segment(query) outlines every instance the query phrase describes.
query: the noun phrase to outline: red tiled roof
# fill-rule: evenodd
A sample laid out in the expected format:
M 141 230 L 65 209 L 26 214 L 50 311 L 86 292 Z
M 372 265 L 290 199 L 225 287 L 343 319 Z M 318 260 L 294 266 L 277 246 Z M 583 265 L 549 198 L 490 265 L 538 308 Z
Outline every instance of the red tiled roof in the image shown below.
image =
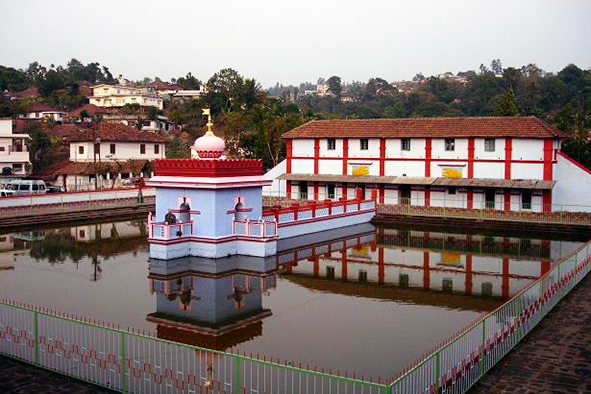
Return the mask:
M 535 117 L 464 117 L 430 118 L 376 119 L 354 119 L 314 120 L 289 131 L 283 134 L 283 138 L 346 137 L 386 137 L 494 137 L 541 138 L 549 138 L 564 137 L 564 133 Z
M 183 89 L 180 85 L 169 83 L 162 81 L 155 81 L 148 84 L 148 86 L 156 89 L 157 90 L 181 90 Z
M 37 88 L 34 86 L 18 92 L 12 93 L 11 92 L 11 96 L 19 98 L 32 97 L 39 97 L 40 95 Z
M 73 123 L 65 123 L 63 124 L 57 124 L 52 127 L 48 127 L 44 130 L 49 134 L 59 136 L 65 138 L 75 135 L 83 129 L 81 127 Z
M 132 168 L 131 167 L 142 169 L 148 161 L 146 160 L 131 160 L 132 165 L 127 161 L 123 162 L 120 168 L 118 163 L 107 161 L 96 162 L 96 167 L 94 162 L 76 162 L 68 160 L 51 165 L 45 168 L 41 171 L 35 174 L 36 176 L 49 179 L 58 175 L 79 175 L 99 173 L 115 172 L 119 169 L 123 172 L 131 172 Z
M 167 142 L 166 138 L 157 134 L 149 132 L 141 132 L 136 129 L 121 123 L 111 122 L 100 122 L 82 130 L 78 133 L 69 137 L 68 142 L 87 142 L 92 141 L 96 138 L 100 138 L 102 141 L 125 142 Z
M 65 112 L 63 111 L 59 110 L 47 105 L 39 103 L 29 106 L 26 110 L 27 113 L 38 112 Z
M 70 112 L 69 115 L 71 116 L 80 117 L 80 113 L 84 110 L 86 110 L 87 111 L 89 116 L 91 117 L 95 114 L 103 114 L 112 112 L 114 111 L 109 110 L 109 109 L 97 106 L 93 104 L 86 104 L 81 107 Z

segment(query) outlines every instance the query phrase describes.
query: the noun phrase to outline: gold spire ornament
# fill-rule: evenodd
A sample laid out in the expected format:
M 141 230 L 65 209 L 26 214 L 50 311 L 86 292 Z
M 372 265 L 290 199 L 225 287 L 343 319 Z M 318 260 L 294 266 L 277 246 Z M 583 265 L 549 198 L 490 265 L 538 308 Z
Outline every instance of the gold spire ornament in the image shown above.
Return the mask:
M 208 136 L 214 136 L 214 134 L 212 130 L 213 125 L 212 120 L 210 108 L 203 108 L 202 111 L 202 115 L 207 115 L 208 117 L 208 121 L 206 125 L 207 127 L 207 131 L 205 135 Z

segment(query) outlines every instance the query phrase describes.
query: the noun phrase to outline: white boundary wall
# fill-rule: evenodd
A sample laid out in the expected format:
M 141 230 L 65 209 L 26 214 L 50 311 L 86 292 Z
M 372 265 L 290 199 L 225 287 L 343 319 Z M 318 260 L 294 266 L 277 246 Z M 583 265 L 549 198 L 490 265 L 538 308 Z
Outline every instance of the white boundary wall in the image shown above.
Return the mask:
M 133 188 L 128 189 L 116 189 L 101 191 L 73 192 L 74 193 L 52 193 L 40 195 L 34 195 L 7 197 L 0 197 L 0 208 L 17 207 L 36 205 L 62 204 L 106 200 L 110 200 L 128 198 L 137 198 L 139 189 Z M 142 193 L 143 197 L 155 196 L 155 188 L 143 188 Z
M 591 212 L 591 173 L 564 154 L 560 152 L 557 155 L 557 161 L 555 169 L 555 178 L 557 182 L 553 190 L 553 199 L 552 203 L 555 205 L 563 205 L 562 210 L 566 211 Z

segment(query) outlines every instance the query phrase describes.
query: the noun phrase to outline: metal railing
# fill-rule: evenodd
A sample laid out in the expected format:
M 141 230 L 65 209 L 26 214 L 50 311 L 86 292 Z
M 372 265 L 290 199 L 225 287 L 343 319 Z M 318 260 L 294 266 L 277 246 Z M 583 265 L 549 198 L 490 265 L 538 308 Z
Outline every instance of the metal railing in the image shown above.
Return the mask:
M 233 220 L 233 235 L 237 235 L 249 237 L 260 238 L 274 237 L 277 236 L 277 223 L 273 218 L 269 220 L 264 219 L 258 220 L 251 220 L 249 219 L 241 221 L 239 220 Z
M 168 392 L 247 393 L 363 393 L 374 394 L 451 392 L 464 393 L 538 324 L 541 320 L 590 270 L 590 241 L 559 261 L 550 271 L 521 291 L 513 298 L 497 309 L 455 335 L 392 380 L 385 382 L 360 379 L 356 376 L 309 368 L 298 363 L 249 357 L 244 354 L 225 352 L 164 340 L 145 334 L 8 300 L 0 300 L 0 353 L 35 365 L 124 393 Z
M 397 377 L 391 384 L 392 393 L 465 393 L 481 377 L 504 356 L 547 315 L 549 311 L 585 277 L 590 269 L 590 250 L 591 240 L 554 265 L 549 272 L 522 290 L 517 295 L 497 309 L 455 335 L 437 347 L 424 358 L 414 363 Z
M 3 299 L 0 303 L 0 353 L 31 364 L 123 393 L 169 393 L 173 392 L 196 393 L 348 393 L 387 394 L 389 389 L 386 384 L 308 368 L 298 363 L 249 357 L 244 354 L 225 352 L 159 339 L 154 336 L 93 321 L 58 313 Z
M 467 218 L 481 220 L 497 220 L 523 222 L 550 223 L 557 223 L 591 225 L 591 206 L 555 204 L 542 204 L 510 202 L 506 208 L 504 202 L 474 201 L 469 207 L 467 199 L 439 199 L 384 197 L 377 197 L 377 214 L 394 215 L 423 216 L 431 216 L 449 218 Z M 300 200 L 271 195 L 263 195 L 263 202 L 265 206 L 279 206 L 286 207 L 303 202 L 310 203 L 313 195 L 309 194 L 307 199 Z
M 326 200 L 317 202 L 311 201 L 307 201 L 302 205 L 290 200 L 288 205 L 284 204 L 277 204 L 271 209 L 267 209 L 263 211 L 263 219 L 274 220 L 278 223 L 282 223 L 323 217 L 330 218 L 330 216 L 342 215 L 351 212 L 355 212 L 371 210 L 375 209 L 375 201 L 371 200 L 354 199 L 346 200 L 336 201 Z

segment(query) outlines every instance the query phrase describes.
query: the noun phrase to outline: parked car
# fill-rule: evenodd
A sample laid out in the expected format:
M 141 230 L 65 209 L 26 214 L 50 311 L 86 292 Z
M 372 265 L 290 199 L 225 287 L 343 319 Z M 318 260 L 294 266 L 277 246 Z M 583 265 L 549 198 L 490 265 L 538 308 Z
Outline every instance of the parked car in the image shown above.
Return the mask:
M 66 192 L 65 188 L 62 186 L 57 186 L 47 185 L 46 190 L 47 193 L 62 193 Z
M 122 184 L 125 186 L 129 187 L 130 186 L 135 187 L 139 187 L 142 182 L 142 179 L 138 177 L 131 177 L 123 180 Z
M 15 195 L 46 194 L 46 186 L 44 181 L 40 180 L 22 180 L 12 180 L 8 182 L 7 189 L 13 191 Z
M 0 197 L 4 197 L 13 196 L 15 195 L 15 192 L 13 190 L 1 189 L 0 190 Z

